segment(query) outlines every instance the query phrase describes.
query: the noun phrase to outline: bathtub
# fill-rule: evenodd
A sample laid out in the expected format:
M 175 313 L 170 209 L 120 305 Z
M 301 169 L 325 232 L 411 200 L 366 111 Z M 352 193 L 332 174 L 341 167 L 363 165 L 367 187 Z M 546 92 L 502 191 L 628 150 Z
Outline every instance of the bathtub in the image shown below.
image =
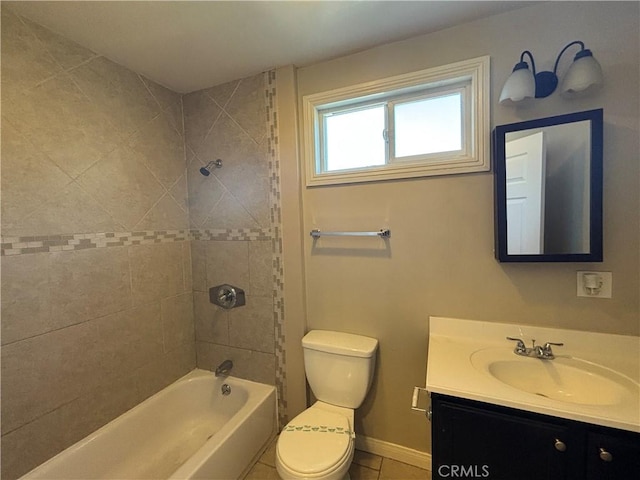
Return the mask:
M 276 393 L 274 387 L 232 377 L 216 378 L 212 372 L 196 369 L 169 386 L 25 475 L 23 479 L 115 479 L 124 480 L 153 479 L 237 479 L 244 475 L 258 455 L 276 433 Z M 222 384 L 230 385 L 230 395 L 221 395 Z

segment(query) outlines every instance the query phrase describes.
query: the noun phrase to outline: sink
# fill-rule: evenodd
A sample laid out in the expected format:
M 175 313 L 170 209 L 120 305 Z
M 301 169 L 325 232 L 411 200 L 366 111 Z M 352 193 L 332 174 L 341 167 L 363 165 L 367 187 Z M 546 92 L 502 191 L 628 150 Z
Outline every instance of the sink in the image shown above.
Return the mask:
M 517 355 L 507 348 L 488 348 L 473 352 L 470 359 L 474 367 L 494 379 L 508 386 L 526 393 L 562 402 L 585 405 L 617 405 L 637 400 L 640 386 L 629 378 L 601 365 L 575 358 L 559 356 L 552 360 L 545 360 Z

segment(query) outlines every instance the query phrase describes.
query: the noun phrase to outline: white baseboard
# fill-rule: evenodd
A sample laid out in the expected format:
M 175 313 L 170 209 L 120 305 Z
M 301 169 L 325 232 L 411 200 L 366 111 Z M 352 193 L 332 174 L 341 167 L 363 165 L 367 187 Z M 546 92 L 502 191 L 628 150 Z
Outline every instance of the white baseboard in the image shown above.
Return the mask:
M 373 454 L 382 456 L 421 468 L 426 469 L 431 471 L 432 465 L 432 459 L 431 454 L 412 449 L 399 445 L 368 437 L 361 435 L 356 435 L 355 445 L 357 449 Z

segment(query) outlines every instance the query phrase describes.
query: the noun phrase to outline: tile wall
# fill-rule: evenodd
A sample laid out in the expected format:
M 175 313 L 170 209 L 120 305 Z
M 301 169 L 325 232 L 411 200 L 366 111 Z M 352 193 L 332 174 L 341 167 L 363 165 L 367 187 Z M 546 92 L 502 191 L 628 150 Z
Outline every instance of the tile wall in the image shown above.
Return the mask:
M 278 386 L 281 421 L 286 420 L 282 283 L 275 72 L 269 72 L 182 96 L 9 11 L 3 4 L 2 13 L 2 397 L 2 478 L 18 477 L 196 367 L 211 369 L 228 357 L 235 363 L 233 375 Z M 225 282 L 246 290 L 247 306 L 226 312 L 208 302 L 208 289 Z M 205 178 L 198 169 L 219 157 L 224 165 Z
M 269 101 L 265 87 L 269 80 L 268 72 L 185 95 L 183 99 L 187 156 L 189 160 L 189 203 L 192 234 L 192 261 L 197 361 L 199 368 L 212 369 L 228 357 L 234 361 L 234 374 L 255 381 L 276 385 L 276 312 L 277 298 L 274 287 L 274 233 L 277 229 L 272 200 L 272 186 L 274 182 L 272 140 L 267 127 L 267 105 Z M 226 311 L 209 303 L 209 288 L 225 283 L 233 284 L 246 292 L 246 306 Z M 214 168 L 209 176 L 200 175 L 199 169 L 210 161 L 222 159 L 222 168 Z
M 2 354 L 2 478 L 15 478 L 81 438 L 195 367 L 194 331 L 187 189 L 188 169 L 185 155 L 181 96 L 12 13 L 3 4 L 2 13 Z

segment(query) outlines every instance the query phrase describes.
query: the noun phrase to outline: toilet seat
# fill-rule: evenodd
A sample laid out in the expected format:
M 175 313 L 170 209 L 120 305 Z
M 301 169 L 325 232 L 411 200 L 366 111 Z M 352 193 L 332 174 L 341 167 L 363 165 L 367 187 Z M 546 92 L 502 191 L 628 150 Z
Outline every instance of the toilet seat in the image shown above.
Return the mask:
M 353 456 L 355 436 L 347 419 L 344 415 L 313 407 L 306 410 L 293 419 L 281 432 L 277 445 L 277 457 L 282 467 L 293 475 L 308 478 L 324 477 L 350 464 Z

